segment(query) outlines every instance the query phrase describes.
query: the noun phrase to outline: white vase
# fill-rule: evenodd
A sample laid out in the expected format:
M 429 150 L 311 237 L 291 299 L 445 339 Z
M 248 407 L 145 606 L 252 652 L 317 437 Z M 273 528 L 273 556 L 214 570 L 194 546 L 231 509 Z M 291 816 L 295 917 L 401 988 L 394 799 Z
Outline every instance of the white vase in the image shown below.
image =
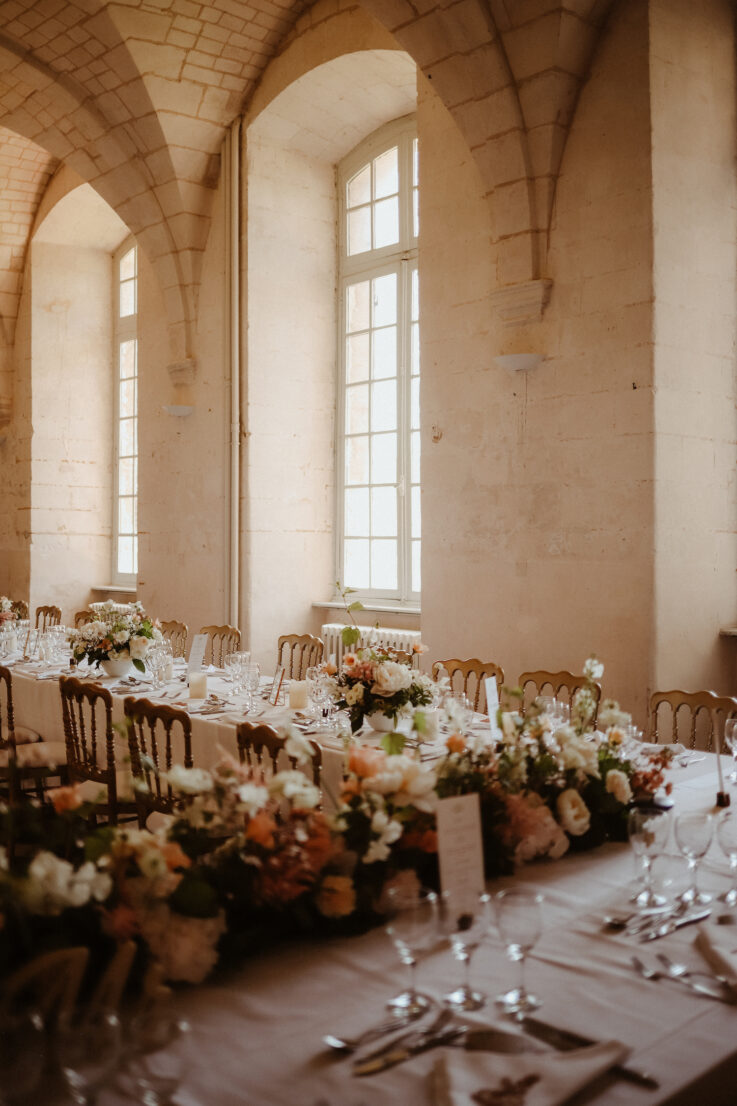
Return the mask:
M 369 713 L 365 716 L 370 726 L 377 732 L 393 732 L 396 728 L 396 718 L 387 716 L 381 711 L 376 710 Z
M 120 653 L 101 661 L 101 666 L 107 675 L 114 677 L 123 677 L 129 675 L 133 668 L 132 661 L 129 653 Z

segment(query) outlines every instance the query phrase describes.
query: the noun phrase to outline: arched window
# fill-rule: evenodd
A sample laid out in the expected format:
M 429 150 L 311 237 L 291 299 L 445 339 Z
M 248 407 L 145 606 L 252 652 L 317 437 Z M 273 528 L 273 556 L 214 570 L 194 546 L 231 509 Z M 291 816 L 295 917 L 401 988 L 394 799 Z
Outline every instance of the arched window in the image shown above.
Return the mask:
M 358 146 L 339 166 L 340 230 L 339 238 L 340 342 L 338 413 L 338 578 L 367 597 L 407 600 L 420 598 L 420 520 L 419 315 L 417 256 L 418 216 L 418 148 L 414 116 L 384 126 Z
M 136 584 L 138 552 L 137 500 L 138 478 L 137 388 L 138 381 L 137 340 L 138 287 L 137 248 L 129 239 L 114 256 L 114 436 L 115 446 L 113 524 L 113 583 L 119 585 Z

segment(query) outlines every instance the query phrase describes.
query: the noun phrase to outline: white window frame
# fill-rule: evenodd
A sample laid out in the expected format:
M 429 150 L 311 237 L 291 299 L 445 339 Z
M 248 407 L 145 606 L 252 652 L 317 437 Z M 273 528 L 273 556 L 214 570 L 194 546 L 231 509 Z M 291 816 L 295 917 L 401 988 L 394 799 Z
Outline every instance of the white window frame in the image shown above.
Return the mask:
M 357 596 L 365 599 L 388 600 L 417 605 L 422 593 L 412 590 L 411 555 L 412 551 L 410 477 L 411 299 L 413 271 L 417 269 L 418 250 L 413 223 L 413 144 L 417 138 L 416 116 L 411 115 L 387 124 L 366 138 L 339 164 L 337 176 L 338 190 L 338 371 L 336 437 L 336 539 L 335 558 L 337 578 L 342 584 L 354 585 L 345 579 L 344 566 L 345 443 L 346 373 L 346 287 L 360 279 L 370 279 L 393 271 L 398 274 L 398 369 L 397 448 L 398 556 L 397 589 L 355 588 Z M 346 185 L 356 172 L 387 149 L 399 145 L 400 188 L 399 243 L 351 256 L 347 252 L 347 220 Z
M 135 587 L 137 583 L 137 573 L 123 573 L 118 570 L 120 473 L 120 349 L 122 342 L 136 341 L 136 380 L 139 381 L 138 362 L 138 326 L 139 280 L 138 249 L 135 239 L 130 237 L 113 253 L 113 394 L 113 490 L 112 513 L 112 581 L 114 585 L 124 587 Z M 120 316 L 120 288 L 121 284 L 120 265 L 122 258 L 135 248 L 135 312 L 128 316 Z M 136 441 L 136 521 L 138 505 L 138 445 Z M 136 565 L 138 552 L 138 537 L 136 533 Z M 136 417 L 139 410 L 136 403 Z

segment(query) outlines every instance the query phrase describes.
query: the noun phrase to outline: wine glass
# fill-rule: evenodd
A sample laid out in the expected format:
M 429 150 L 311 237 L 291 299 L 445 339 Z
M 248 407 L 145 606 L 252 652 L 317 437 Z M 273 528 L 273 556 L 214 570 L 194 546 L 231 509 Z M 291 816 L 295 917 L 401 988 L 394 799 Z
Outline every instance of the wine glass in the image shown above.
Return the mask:
M 667 901 L 664 896 L 654 891 L 652 881 L 652 867 L 655 859 L 663 853 L 667 842 L 670 830 L 670 812 L 656 808 L 646 809 L 635 808 L 630 811 L 628 818 L 628 833 L 630 844 L 635 854 L 641 861 L 643 890 L 636 895 L 633 901 L 640 907 L 645 909 L 665 905 Z
M 716 830 L 717 842 L 729 861 L 730 873 L 732 877 L 732 887 L 718 897 L 720 901 L 731 907 L 737 906 L 737 811 L 726 811 L 717 819 Z
M 418 956 L 428 951 L 436 944 L 438 929 L 438 899 L 435 893 L 425 888 L 409 889 L 398 887 L 390 887 L 385 891 L 386 915 L 385 931 L 394 944 L 402 963 L 410 969 L 410 987 L 388 1001 L 386 1005 L 393 1012 L 411 1018 L 418 1017 L 433 1004 L 433 999 L 416 991 L 416 969 Z
M 234 696 L 242 690 L 244 677 L 244 667 L 241 654 L 236 652 L 226 654 L 224 661 L 224 668 L 231 681 L 232 687 L 232 692 Z
M 724 727 L 724 743 L 731 754 L 734 762 L 734 767 L 728 778 L 733 783 L 737 783 L 737 719 L 733 718 L 726 721 Z
M 38 1012 L 32 1011 L 27 1013 L 15 1015 L 8 1014 L 0 1018 L 0 1105 L 5 1106 L 30 1101 L 39 1084 L 44 1070 L 46 1054 L 46 1042 L 43 1020 Z
M 471 988 L 469 976 L 471 956 L 489 931 L 489 896 L 485 893 L 474 895 L 462 895 L 449 889 L 441 893 L 439 900 L 439 916 L 441 933 L 449 938 L 453 956 L 464 965 L 464 979 L 462 984 L 451 992 L 443 996 L 444 1003 L 452 1009 L 459 1011 L 477 1010 L 485 1005 L 485 995 Z
M 246 694 L 246 711 L 251 710 L 253 706 L 254 696 L 258 691 L 260 684 L 260 678 L 261 672 L 259 663 L 249 661 L 242 665 L 243 679 L 243 683 Z
M 146 1106 L 168 1106 L 180 1086 L 189 1066 L 191 1051 L 189 1039 L 190 1025 L 185 1021 L 172 1016 L 170 1012 L 154 1009 L 132 1020 L 126 1030 L 127 1061 L 123 1079 L 125 1089 L 133 1089 L 135 1098 Z
M 118 1066 L 121 1052 L 121 1026 L 116 1014 L 109 1011 L 102 1011 L 95 1014 L 91 1014 L 78 1021 L 63 1018 L 58 1024 L 56 1034 L 56 1049 L 59 1066 L 72 1097 L 79 1106 L 94 1106 L 100 1091 Z
M 518 985 L 497 998 L 497 1005 L 506 1013 L 522 1019 L 526 1013 L 539 1007 L 541 1003 L 539 999 L 528 991 L 525 985 L 525 957 L 539 938 L 542 928 L 541 906 L 543 899 L 539 893 L 523 888 L 514 888 L 497 893 L 495 901 L 497 926 L 502 939 L 506 946 L 509 959 L 519 964 Z
M 678 815 L 675 821 L 675 838 L 680 852 L 686 858 L 691 879 L 690 885 L 680 897 L 681 902 L 687 904 L 706 904 L 712 901 L 712 896 L 699 890 L 697 884 L 698 865 L 710 846 L 713 834 L 713 818 L 707 813 L 691 812 Z

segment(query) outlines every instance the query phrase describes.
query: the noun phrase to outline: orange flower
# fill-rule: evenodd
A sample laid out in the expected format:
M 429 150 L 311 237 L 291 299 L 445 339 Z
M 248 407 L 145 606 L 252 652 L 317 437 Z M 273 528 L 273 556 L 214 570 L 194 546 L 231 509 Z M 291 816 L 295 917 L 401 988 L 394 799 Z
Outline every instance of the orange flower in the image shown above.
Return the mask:
M 386 755 L 383 750 L 369 747 L 355 746 L 351 749 L 348 766 L 350 771 L 361 778 L 373 776 L 382 771 L 386 763 Z
M 358 780 L 354 778 L 345 780 L 341 783 L 340 794 L 343 801 L 347 803 L 353 798 L 360 794 L 360 785 Z
M 337 672 L 337 666 L 329 661 L 325 666 L 325 670 L 328 675 L 335 675 Z
M 246 833 L 246 838 L 267 849 L 274 848 L 275 841 L 274 836 L 277 826 L 276 822 L 273 816 L 263 811 L 254 814 L 250 819 Z
M 351 653 L 346 653 L 343 659 L 344 666 L 350 666 L 355 665 L 356 661 L 355 655 Z
M 191 866 L 191 860 L 183 851 L 180 845 L 176 842 L 166 842 L 161 847 L 161 852 L 170 871 L 174 871 L 178 868 L 187 868 Z
M 79 785 L 72 785 L 49 790 L 47 793 L 57 814 L 78 809 L 82 805 L 83 801 L 80 791 Z
M 412 648 L 412 652 L 416 654 L 421 654 L 425 653 L 429 651 L 429 647 L 420 642 L 413 644 Z
M 446 746 L 449 752 L 454 753 L 463 753 L 466 747 L 466 743 L 464 737 L 457 733 L 449 735 L 446 741 Z

